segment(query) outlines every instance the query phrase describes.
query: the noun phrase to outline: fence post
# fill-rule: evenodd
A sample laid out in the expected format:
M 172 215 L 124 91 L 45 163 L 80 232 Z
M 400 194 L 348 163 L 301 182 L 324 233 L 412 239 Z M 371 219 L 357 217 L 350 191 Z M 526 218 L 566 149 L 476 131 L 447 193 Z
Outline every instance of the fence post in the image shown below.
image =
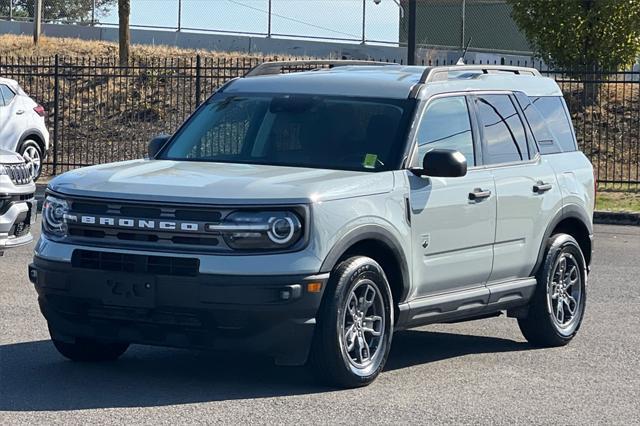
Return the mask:
M 417 11 L 416 0 L 408 0 L 409 4 L 408 13 L 408 31 L 407 54 L 407 65 L 415 65 L 416 61 L 416 19 Z
M 58 150 L 59 132 L 59 111 L 60 107 L 59 90 L 59 58 L 58 54 L 55 55 L 54 72 L 54 113 L 53 117 L 54 121 L 53 126 L 53 175 L 55 176 L 57 173 Z
M 198 54 L 196 57 L 196 79 L 195 83 L 196 99 L 196 107 L 200 106 L 201 100 L 201 56 Z
M 466 0 L 462 0 L 461 19 L 461 33 L 460 48 L 463 52 L 466 44 L 466 11 Z
M 362 29 L 361 44 L 365 44 L 366 40 L 366 0 L 362 0 Z
M 267 38 L 269 38 L 271 37 L 272 27 L 272 0 L 268 0 L 268 23 L 267 34 Z

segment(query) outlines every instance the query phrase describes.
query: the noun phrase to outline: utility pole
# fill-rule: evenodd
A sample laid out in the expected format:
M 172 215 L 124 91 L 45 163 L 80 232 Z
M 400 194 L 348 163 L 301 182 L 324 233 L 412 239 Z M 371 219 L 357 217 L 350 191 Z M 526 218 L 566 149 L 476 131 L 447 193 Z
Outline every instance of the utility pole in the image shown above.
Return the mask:
M 408 0 L 409 4 L 408 13 L 408 32 L 407 55 L 407 65 L 416 65 L 416 19 L 417 9 L 416 0 Z
M 13 0 L 9 0 L 9 21 L 12 21 L 13 19 Z
M 35 45 L 38 45 L 41 33 L 42 27 L 42 0 L 34 0 L 34 31 L 33 36 Z
M 96 0 L 93 0 L 92 3 L 91 23 L 91 26 L 95 26 L 95 20 L 96 4 Z

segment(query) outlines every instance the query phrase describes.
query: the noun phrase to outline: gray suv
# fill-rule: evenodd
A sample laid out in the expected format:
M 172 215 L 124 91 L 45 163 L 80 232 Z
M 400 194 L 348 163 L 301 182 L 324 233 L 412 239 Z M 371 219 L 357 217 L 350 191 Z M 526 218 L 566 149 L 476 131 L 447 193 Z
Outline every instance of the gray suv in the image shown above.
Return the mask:
M 34 197 L 35 190 L 30 167 L 20 155 L 16 153 L 0 149 L 0 257 L 8 249 L 32 243 L 33 238 L 30 232 L 31 226 L 35 219 L 36 213 Z
M 130 343 L 265 353 L 282 365 L 310 364 L 323 380 L 338 386 L 352 387 L 370 384 L 385 366 L 394 331 L 435 323 L 479 319 L 502 314 L 516 318 L 525 337 L 535 346 L 565 346 L 575 336 L 584 315 L 588 267 L 591 260 L 594 178 L 591 164 L 579 150 L 566 106 L 556 82 L 529 68 L 477 66 L 421 67 L 371 63 L 311 61 L 264 64 L 218 89 L 172 136 L 155 138 L 149 145 L 149 158 L 85 168 L 66 173 L 49 183 L 43 214 L 43 232 L 28 272 L 57 350 L 75 361 L 113 360 L 123 354 Z M 286 73 L 302 66 L 317 69 Z

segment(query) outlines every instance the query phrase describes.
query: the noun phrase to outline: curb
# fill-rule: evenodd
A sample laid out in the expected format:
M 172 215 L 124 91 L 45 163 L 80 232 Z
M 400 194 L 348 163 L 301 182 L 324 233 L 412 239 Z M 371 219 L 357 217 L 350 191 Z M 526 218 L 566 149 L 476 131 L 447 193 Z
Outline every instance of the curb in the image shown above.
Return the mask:
M 640 226 L 640 213 L 628 212 L 595 211 L 593 221 L 597 224 L 619 225 L 636 226 Z
M 636 226 L 640 226 L 640 213 L 628 212 L 595 211 L 593 219 L 595 224 L 621 225 Z M 36 198 L 39 202 L 40 207 L 48 183 L 37 183 Z

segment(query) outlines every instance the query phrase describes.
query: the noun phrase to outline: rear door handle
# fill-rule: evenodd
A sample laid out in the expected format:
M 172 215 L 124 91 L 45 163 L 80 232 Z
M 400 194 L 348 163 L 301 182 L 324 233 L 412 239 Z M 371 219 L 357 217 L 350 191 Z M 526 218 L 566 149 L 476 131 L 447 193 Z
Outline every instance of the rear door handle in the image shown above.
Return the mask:
M 545 183 L 541 181 L 538 181 L 533 187 L 533 192 L 536 193 L 540 194 L 548 191 L 552 189 L 552 184 L 548 183 Z
M 17 110 L 16 113 L 16 115 L 20 115 L 24 114 L 25 111 L 23 110 Z
M 480 201 L 484 199 L 488 198 L 492 195 L 490 190 L 483 190 L 480 188 L 476 188 L 473 190 L 474 191 L 469 193 L 469 200 L 474 201 Z

